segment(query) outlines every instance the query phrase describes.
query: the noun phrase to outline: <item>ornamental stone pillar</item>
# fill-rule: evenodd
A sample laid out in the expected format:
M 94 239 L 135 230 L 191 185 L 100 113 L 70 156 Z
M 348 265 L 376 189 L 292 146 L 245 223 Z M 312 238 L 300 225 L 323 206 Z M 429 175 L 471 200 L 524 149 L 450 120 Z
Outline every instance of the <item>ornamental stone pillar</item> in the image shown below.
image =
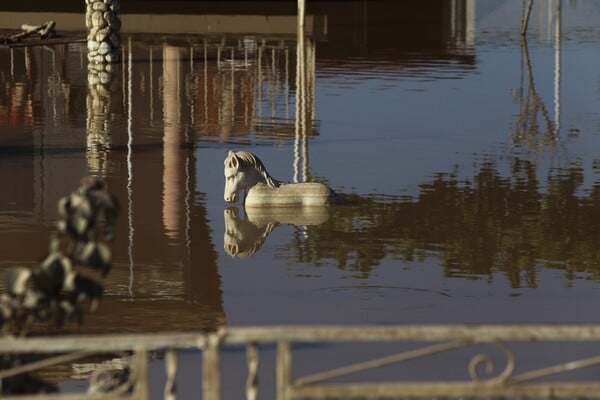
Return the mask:
M 120 35 L 121 22 L 120 17 L 120 0 L 86 0 L 86 17 L 88 60 L 88 92 L 86 101 L 87 115 L 86 127 L 87 133 L 87 156 L 89 173 L 102 176 L 107 169 L 108 156 L 111 146 L 111 134 L 115 112 L 114 108 L 115 102 L 113 97 L 119 94 L 119 74 L 115 71 L 119 68 L 121 40 Z
M 90 64 L 102 65 L 113 63 L 119 61 L 121 40 L 120 35 L 121 22 L 120 17 L 120 0 L 86 0 L 86 27 L 88 31 L 87 39 L 88 55 L 88 60 Z

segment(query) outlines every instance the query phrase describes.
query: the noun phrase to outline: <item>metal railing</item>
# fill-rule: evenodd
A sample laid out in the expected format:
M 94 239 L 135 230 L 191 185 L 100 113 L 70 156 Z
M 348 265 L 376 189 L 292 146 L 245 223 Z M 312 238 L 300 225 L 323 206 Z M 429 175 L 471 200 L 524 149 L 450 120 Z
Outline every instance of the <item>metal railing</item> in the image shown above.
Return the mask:
M 451 325 L 407 326 L 318 326 L 231 327 L 212 333 L 184 333 L 138 334 L 25 338 L 5 337 L 0 340 L 0 354 L 36 353 L 61 355 L 0 372 L 0 379 L 57 363 L 62 363 L 98 353 L 125 352 L 133 354 L 129 379 L 119 390 L 121 395 L 136 399 L 145 399 L 149 397 L 148 372 L 150 351 L 165 350 L 167 382 L 165 386 L 165 398 L 174 399 L 174 383 L 177 367 L 177 349 L 196 349 L 202 351 L 202 369 L 203 399 L 216 400 L 221 398 L 221 369 L 220 356 L 222 347 L 230 345 L 245 345 L 247 350 L 248 377 L 246 383 L 246 397 L 253 400 L 258 398 L 259 344 L 276 344 L 276 383 L 277 399 L 316 398 L 372 398 L 397 396 L 410 397 L 427 397 L 438 396 L 455 397 L 472 396 L 481 397 L 500 396 L 523 397 L 600 397 L 600 379 L 587 381 L 561 380 L 559 375 L 600 364 L 600 353 L 539 368 L 515 373 L 517 358 L 509 345 L 521 342 L 568 343 L 600 341 L 600 325 Z M 442 381 L 346 382 L 326 382 L 332 379 L 384 366 L 466 348 L 479 344 L 488 344 L 498 349 L 505 359 L 504 368 L 492 377 L 481 377 L 478 370 L 490 368 L 493 360 L 485 354 L 475 354 L 466 365 L 471 379 Z M 293 378 L 293 344 L 310 343 L 341 343 L 400 342 L 420 345 L 405 351 L 300 377 Z M 104 394 L 89 394 L 89 399 L 106 399 L 115 397 L 115 391 Z M 81 394 L 73 395 L 67 394 L 48 398 L 72 399 L 81 398 Z M 18 396 L 11 399 L 40 399 L 36 396 Z

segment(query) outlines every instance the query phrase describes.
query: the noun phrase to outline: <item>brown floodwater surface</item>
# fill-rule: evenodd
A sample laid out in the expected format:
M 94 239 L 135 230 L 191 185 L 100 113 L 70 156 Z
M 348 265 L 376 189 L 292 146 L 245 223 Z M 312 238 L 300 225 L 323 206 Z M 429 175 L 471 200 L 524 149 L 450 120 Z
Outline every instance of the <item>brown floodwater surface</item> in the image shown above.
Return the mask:
M 527 41 L 519 40 L 520 2 L 374 2 L 310 2 L 306 33 L 300 37 L 289 26 L 295 8 L 273 8 L 269 26 L 248 16 L 245 32 L 218 32 L 217 28 L 227 26 L 229 13 L 218 14 L 221 26 L 207 15 L 194 34 L 183 34 L 171 22 L 159 33 L 123 31 L 122 63 L 114 65 L 104 84 L 89 82 L 85 43 L 0 49 L 0 271 L 14 265 L 31 266 L 45 254 L 55 224 L 57 199 L 73 190 L 84 175 L 103 176 L 121 204 L 112 267 L 99 310 L 87 314 L 83 326 L 68 328 L 73 332 L 148 332 L 212 329 L 222 326 L 284 324 L 529 323 L 575 323 L 600 321 L 594 312 L 600 298 L 600 79 L 599 5 L 591 2 L 563 2 L 560 18 L 544 4 L 533 19 Z M 347 196 L 348 205 L 322 210 L 249 210 L 223 202 L 223 162 L 228 150 L 246 150 L 256 153 L 273 177 L 285 181 L 321 181 Z M 469 5 L 451 10 L 452 3 Z

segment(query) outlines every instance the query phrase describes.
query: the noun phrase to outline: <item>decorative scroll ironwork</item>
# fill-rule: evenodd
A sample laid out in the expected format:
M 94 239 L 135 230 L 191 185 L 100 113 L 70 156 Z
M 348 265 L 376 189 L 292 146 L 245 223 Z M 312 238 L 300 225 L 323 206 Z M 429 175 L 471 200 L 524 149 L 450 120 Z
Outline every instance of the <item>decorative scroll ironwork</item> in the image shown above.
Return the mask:
M 482 362 L 485 366 L 486 375 L 492 375 L 494 371 L 494 364 L 492 358 L 485 354 L 479 353 L 471 359 L 469 365 L 469 375 L 474 381 L 492 383 L 501 383 L 506 381 L 510 377 L 514 370 L 515 364 L 515 359 L 513 354 L 503 342 L 497 342 L 491 343 L 501 350 L 505 355 L 507 359 L 506 365 L 503 371 L 501 371 L 499 375 L 489 378 L 482 378 L 479 373 L 477 368 Z

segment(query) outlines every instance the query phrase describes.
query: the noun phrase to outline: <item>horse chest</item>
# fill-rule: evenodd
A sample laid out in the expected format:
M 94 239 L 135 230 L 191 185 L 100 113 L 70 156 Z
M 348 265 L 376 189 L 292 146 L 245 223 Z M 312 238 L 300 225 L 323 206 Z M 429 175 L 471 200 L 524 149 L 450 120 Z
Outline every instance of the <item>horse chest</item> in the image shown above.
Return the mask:
M 283 184 L 276 188 L 272 188 L 263 183 L 259 183 L 249 189 L 245 202 L 245 206 L 320 206 L 334 203 L 334 194 L 327 186 L 320 183 L 310 182 L 305 183 L 289 184 Z

